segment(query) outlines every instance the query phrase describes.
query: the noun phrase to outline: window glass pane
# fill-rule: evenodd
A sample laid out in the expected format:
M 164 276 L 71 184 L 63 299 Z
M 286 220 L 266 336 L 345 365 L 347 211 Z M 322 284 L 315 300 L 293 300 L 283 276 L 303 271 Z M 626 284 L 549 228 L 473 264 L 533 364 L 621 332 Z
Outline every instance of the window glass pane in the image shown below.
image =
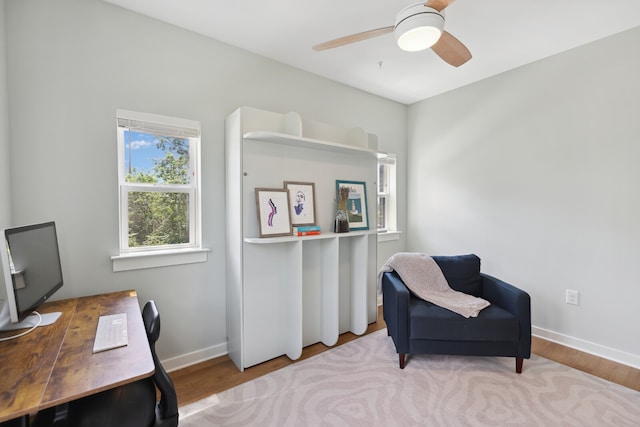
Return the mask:
M 184 184 L 190 184 L 189 161 L 189 138 L 169 137 L 136 131 L 124 130 L 124 166 L 126 182 L 145 183 Z
M 386 224 L 386 197 L 378 197 L 377 228 L 380 229 L 386 229 L 387 225 Z
M 180 192 L 128 192 L 128 237 L 129 247 L 157 246 L 189 243 L 189 194 Z

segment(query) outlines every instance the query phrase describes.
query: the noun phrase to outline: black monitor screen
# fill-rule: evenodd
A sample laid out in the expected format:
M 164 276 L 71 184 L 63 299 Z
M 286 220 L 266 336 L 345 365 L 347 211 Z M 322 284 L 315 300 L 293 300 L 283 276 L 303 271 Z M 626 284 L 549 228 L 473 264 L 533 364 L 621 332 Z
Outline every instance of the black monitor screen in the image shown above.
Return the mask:
M 15 228 L 5 230 L 5 238 L 9 253 L 11 275 L 13 284 L 16 306 L 20 319 L 24 318 L 45 301 L 63 285 L 62 274 L 56 230 L 54 221 L 46 223 Z

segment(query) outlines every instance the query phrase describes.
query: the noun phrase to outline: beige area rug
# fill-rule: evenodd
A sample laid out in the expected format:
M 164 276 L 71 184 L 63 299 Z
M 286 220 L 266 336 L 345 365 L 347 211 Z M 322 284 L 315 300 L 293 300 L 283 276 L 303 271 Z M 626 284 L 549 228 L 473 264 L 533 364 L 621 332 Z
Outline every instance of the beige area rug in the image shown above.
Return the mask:
M 408 358 L 405 370 L 400 370 L 394 346 L 384 329 L 361 338 L 180 409 L 180 427 L 229 426 L 470 426 L 640 426 L 640 393 L 537 356 L 525 361 L 522 375 L 515 374 L 515 360 L 510 358 L 415 355 Z

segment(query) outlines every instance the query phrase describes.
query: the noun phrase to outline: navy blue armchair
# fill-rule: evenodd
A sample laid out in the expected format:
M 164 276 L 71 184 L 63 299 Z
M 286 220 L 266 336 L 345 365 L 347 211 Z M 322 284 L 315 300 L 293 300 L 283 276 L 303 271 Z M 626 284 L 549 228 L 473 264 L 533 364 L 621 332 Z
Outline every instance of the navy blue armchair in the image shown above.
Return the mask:
M 400 369 L 404 368 L 406 354 L 437 354 L 516 357 L 516 373 L 522 373 L 523 358 L 530 359 L 531 343 L 531 327 L 530 298 L 528 294 L 512 285 L 493 277 L 480 272 L 480 258 L 475 255 L 464 255 L 460 256 L 433 256 L 452 289 L 488 300 L 492 305 L 480 311 L 477 317 L 467 318 L 419 298 L 412 294 L 394 271 L 382 273 L 383 314 L 388 334 L 392 339 L 399 357 Z

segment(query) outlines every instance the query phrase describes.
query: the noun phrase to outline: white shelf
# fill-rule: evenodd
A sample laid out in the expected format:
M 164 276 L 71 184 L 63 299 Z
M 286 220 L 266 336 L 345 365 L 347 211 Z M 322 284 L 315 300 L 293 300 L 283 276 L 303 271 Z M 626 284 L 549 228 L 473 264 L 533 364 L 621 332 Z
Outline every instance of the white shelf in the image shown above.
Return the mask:
M 319 150 L 342 152 L 359 152 L 365 154 L 369 154 L 378 158 L 388 157 L 388 154 L 367 148 L 360 147 L 326 141 L 269 131 L 251 131 L 244 134 L 244 140 L 255 140 L 262 141 L 284 145 L 294 146 Z
M 368 235 L 377 234 L 376 230 L 356 230 L 344 233 L 323 233 L 318 235 L 300 236 L 290 236 L 268 237 L 261 238 L 257 237 L 251 238 L 244 238 L 244 242 L 254 244 L 269 244 L 286 243 L 311 240 L 317 240 L 339 238 L 347 238 Z
M 256 237 L 259 233 L 255 202 L 255 188 L 265 187 L 282 188 L 284 181 L 315 182 L 316 222 L 324 230 L 333 230 L 335 186 L 336 179 L 354 180 L 367 182 L 369 228 L 376 211 L 377 158 L 387 156 L 367 147 L 377 139 L 358 128 L 344 129 L 302 120 L 297 113 L 281 114 L 243 107 L 227 117 L 225 133 L 226 179 L 226 283 L 228 354 L 240 370 L 285 354 L 292 359 L 300 358 L 303 347 L 318 342 L 331 346 L 336 344 L 340 333 L 349 331 L 356 334 L 365 333 L 368 324 L 377 320 L 376 275 L 377 230 L 356 230 L 345 233 L 324 232 L 317 235 L 302 236 Z

